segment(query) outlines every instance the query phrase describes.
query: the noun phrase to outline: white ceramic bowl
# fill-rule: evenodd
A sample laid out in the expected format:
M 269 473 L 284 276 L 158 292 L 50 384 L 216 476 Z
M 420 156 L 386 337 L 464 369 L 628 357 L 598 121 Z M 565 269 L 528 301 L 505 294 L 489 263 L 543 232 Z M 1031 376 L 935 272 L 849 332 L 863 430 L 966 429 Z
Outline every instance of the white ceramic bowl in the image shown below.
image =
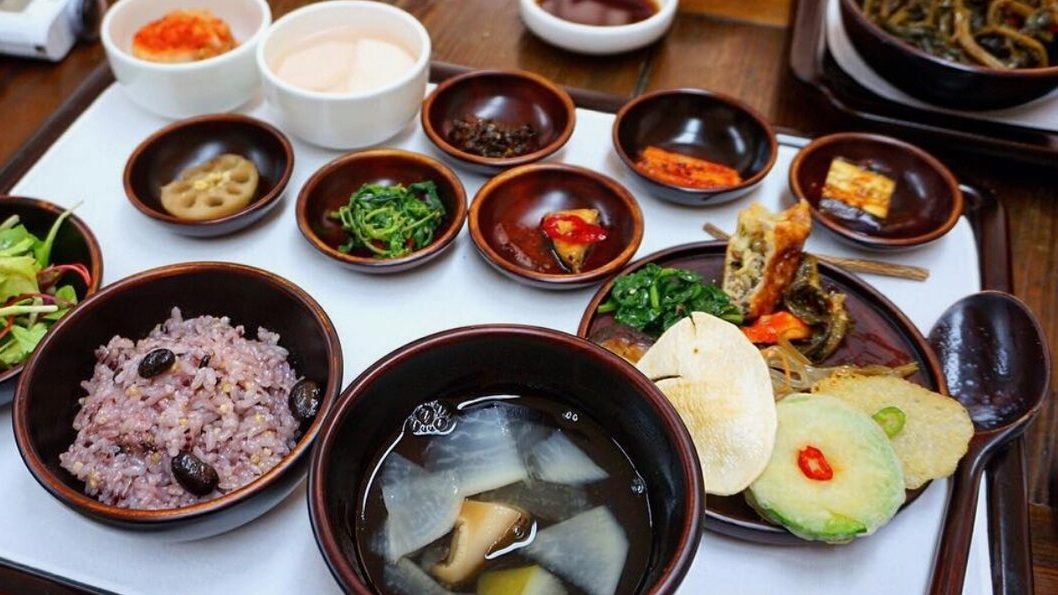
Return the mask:
M 279 110 L 285 130 L 315 145 L 341 150 L 359 148 L 381 143 L 405 129 L 415 117 L 422 104 L 428 79 L 431 45 L 427 31 L 417 19 L 403 10 L 379 2 L 359 0 L 333 0 L 312 4 L 292 12 L 277 21 L 268 31 L 257 50 L 257 63 L 263 77 L 266 97 Z M 401 44 L 417 58 L 409 72 L 398 80 L 379 88 L 355 93 L 327 93 L 306 90 L 289 84 L 275 76 L 274 64 L 293 45 L 312 33 L 338 26 L 350 26 Z
M 645 20 L 627 25 L 611 26 L 595 26 L 576 23 L 559 18 L 549 13 L 539 6 L 538 0 L 520 0 L 522 20 L 531 31 L 548 43 L 570 51 L 593 55 L 604 55 L 622 53 L 643 47 L 652 43 L 664 35 L 671 25 L 676 15 L 679 0 L 655 0 L 659 6 L 658 12 Z
M 271 10 L 266 0 L 210 0 L 206 2 L 191 0 L 121 0 L 108 9 L 101 26 L 101 39 L 112 70 L 119 83 L 131 100 L 146 110 L 165 117 L 175 119 L 234 110 L 254 97 L 261 84 L 254 57 L 257 45 L 271 22 Z M 228 23 L 239 46 L 229 52 L 202 61 L 175 64 L 155 63 L 136 58 L 131 52 L 132 38 L 141 27 L 173 10 L 205 7 L 214 14 Z

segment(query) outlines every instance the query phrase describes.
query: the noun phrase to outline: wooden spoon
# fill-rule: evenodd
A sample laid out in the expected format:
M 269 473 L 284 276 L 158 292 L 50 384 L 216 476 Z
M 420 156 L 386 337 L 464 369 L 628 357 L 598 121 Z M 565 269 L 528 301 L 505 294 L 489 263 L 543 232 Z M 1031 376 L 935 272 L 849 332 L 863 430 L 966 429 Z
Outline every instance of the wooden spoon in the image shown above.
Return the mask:
M 985 465 L 999 447 L 1020 435 L 1038 413 L 1047 394 L 1050 376 L 1050 354 L 1038 322 L 1025 304 L 1013 296 L 1001 292 L 987 291 L 963 298 L 947 310 L 930 332 L 929 339 L 938 356 L 952 396 L 966 406 L 975 425 L 975 434 L 953 478 L 951 495 L 935 560 L 930 589 L 930 595 L 960 595 L 963 591 L 980 483 Z

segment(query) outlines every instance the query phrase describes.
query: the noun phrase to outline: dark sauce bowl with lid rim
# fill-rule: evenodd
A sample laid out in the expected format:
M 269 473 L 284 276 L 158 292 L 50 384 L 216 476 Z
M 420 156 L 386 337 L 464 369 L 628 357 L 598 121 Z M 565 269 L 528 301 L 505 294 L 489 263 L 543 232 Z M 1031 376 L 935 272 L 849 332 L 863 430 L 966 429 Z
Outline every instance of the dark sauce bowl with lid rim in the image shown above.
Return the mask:
M 26 467 L 41 486 L 64 505 L 83 516 L 120 529 L 157 534 L 167 540 L 184 541 L 204 538 L 225 532 L 258 518 L 289 495 L 305 475 L 310 449 L 342 383 L 342 352 L 336 329 L 318 303 L 302 289 L 273 273 L 240 264 L 217 262 L 196 262 L 165 266 L 139 273 L 106 286 L 57 322 L 28 361 L 15 394 L 13 412 L 15 442 Z M 153 327 L 169 318 L 172 307 L 180 307 L 185 319 L 203 315 L 229 316 L 233 326 L 243 325 L 249 338 L 253 339 L 259 326 L 280 335 L 279 345 L 288 350 L 290 363 L 298 375 L 315 381 L 322 387 L 321 404 L 315 418 L 303 424 L 295 446 L 277 465 L 246 485 L 211 500 L 172 509 L 149 510 L 114 507 L 85 494 L 83 483 L 60 466 L 59 456 L 77 437 L 72 423 L 79 410 L 78 400 L 86 394 L 79 384 L 93 375 L 96 346 L 105 345 L 115 334 L 135 340 L 145 337 Z
M 651 560 L 636 592 L 674 593 L 693 562 L 702 533 L 702 508 L 704 500 L 701 472 L 692 440 L 675 410 L 655 385 L 624 360 L 583 339 L 549 329 L 517 325 L 480 325 L 449 330 L 414 341 L 383 357 L 347 387 L 326 417 L 309 471 L 308 506 L 314 534 L 330 570 L 345 591 L 365 595 L 376 592 L 359 558 L 354 531 L 359 500 L 371 475 L 370 466 L 386 442 L 417 405 L 438 399 L 503 394 L 531 393 L 559 401 L 592 418 L 621 446 L 646 483 L 653 528 Z

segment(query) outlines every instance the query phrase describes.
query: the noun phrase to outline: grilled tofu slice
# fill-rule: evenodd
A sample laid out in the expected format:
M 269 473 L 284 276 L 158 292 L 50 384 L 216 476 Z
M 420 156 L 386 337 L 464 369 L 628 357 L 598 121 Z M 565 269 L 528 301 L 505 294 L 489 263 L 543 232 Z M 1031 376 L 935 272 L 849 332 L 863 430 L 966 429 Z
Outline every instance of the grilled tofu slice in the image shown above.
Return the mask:
M 563 266 L 574 273 L 581 273 L 587 254 L 595 242 L 574 243 L 545 235 L 552 244 L 553 250 Z M 593 226 L 599 226 L 600 214 L 598 210 L 589 208 L 584 209 L 574 209 L 551 212 L 545 217 L 545 221 L 550 217 L 574 217 Z M 557 230 L 561 235 L 573 231 L 573 223 L 559 219 L 556 225 Z
M 888 216 L 892 196 L 895 190 L 895 182 L 886 176 L 855 164 L 839 157 L 832 160 L 822 191 L 822 198 L 840 202 L 883 220 Z
M 723 289 L 742 310 L 745 321 L 750 321 L 774 311 L 787 287 L 793 279 L 802 256 L 804 244 L 811 230 L 811 214 L 807 202 L 803 201 L 784 211 L 775 215 L 757 202 L 739 213 L 736 232 L 728 242 L 725 260 Z

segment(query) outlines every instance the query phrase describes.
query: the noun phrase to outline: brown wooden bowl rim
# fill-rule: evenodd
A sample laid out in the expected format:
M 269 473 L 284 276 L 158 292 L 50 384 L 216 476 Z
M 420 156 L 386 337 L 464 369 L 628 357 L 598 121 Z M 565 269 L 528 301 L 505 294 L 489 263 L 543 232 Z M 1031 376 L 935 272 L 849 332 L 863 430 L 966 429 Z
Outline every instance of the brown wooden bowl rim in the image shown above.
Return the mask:
M 842 132 L 816 138 L 798 152 L 791 163 L 788 176 L 789 188 L 796 199 L 808 202 L 814 219 L 832 232 L 862 245 L 878 249 L 893 248 L 906 248 L 927 244 L 944 236 L 954 228 L 964 210 L 964 198 L 958 182 L 953 173 L 939 160 L 921 148 L 896 138 L 874 133 Z M 816 151 L 825 146 L 846 141 L 854 141 L 878 145 L 887 145 L 915 156 L 942 178 L 951 197 L 951 210 L 944 222 L 934 229 L 914 236 L 890 238 L 853 230 L 820 210 L 817 205 L 808 200 L 799 176 L 804 161 Z
M 101 249 L 96 237 L 87 224 L 73 212 L 66 220 L 74 227 L 84 240 L 89 254 L 89 263 L 80 263 L 88 266 L 92 281 L 86 289 L 84 296 L 80 296 L 80 302 L 97 292 L 102 284 L 103 266 L 103 261 Z M 12 203 L 33 208 L 38 208 L 57 217 L 68 210 L 45 200 L 21 196 L 5 195 L 0 195 L 0 206 L 6 203 Z M 4 383 L 21 373 L 27 362 L 24 362 L 0 373 L 0 383 Z
M 999 69 L 978 65 L 964 64 L 937 57 L 908 43 L 902 39 L 884 30 L 864 15 L 861 7 L 856 4 L 854 0 L 841 0 L 841 7 L 843 12 L 850 15 L 864 28 L 877 38 L 906 56 L 927 61 L 939 66 L 947 67 L 954 71 L 992 76 L 999 78 L 1046 78 L 1058 75 L 1058 65 L 1043 67 L 1012 69 Z
M 663 429 L 677 446 L 682 472 L 690 487 L 685 491 L 684 514 L 687 520 L 681 535 L 677 554 L 665 567 L 657 583 L 651 586 L 651 592 L 670 593 L 676 589 L 686 575 L 696 555 L 703 528 L 704 496 L 701 471 L 690 435 L 677 412 L 652 382 L 619 357 L 585 339 L 560 331 L 535 326 L 511 324 L 484 324 L 449 329 L 416 340 L 392 351 L 371 365 L 344 390 L 327 414 L 316 446 L 313 450 L 308 475 L 308 501 L 311 525 L 318 545 L 332 573 L 345 588 L 358 594 L 369 595 L 373 593 L 356 573 L 355 566 L 342 551 L 335 536 L 336 531 L 328 515 L 323 480 L 327 475 L 332 457 L 333 437 L 345 420 L 348 410 L 361 398 L 362 390 L 406 360 L 433 349 L 442 349 L 451 344 L 483 336 L 515 336 L 542 339 L 603 361 L 615 372 L 634 385 L 645 398 Z M 369 423 L 369 419 L 350 423 Z
M 761 182 L 770 173 L 777 161 L 779 149 L 775 128 L 757 111 L 741 100 L 725 94 L 696 88 L 679 88 L 658 90 L 638 96 L 623 105 L 617 113 L 611 128 L 611 138 L 615 151 L 628 168 L 637 176 L 645 180 L 684 194 L 690 197 L 733 192 L 753 187 Z M 679 95 L 688 95 L 715 101 L 737 112 L 741 112 L 755 120 L 765 132 L 769 146 L 769 157 L 766 164 L 752 176 L 735 185 L 716 188 L 696 188 L 677 185 L 662 181 L 641 172 L 621 142 L 619 132 L 622 124 L 630 111 L 641 104 L 658 98 Z
M 60 319 L 42 341 L 26 365 L 27 373 L 21 377 L 13 401 L 13 424 L 17 447 L 25 464 L 38 483 L 65 505 L 99 518 L 142 525 L 162 524 L 199 518 L 234 507 L 277 482 L 313 445 L 327 411 L 331 407 L 340 388 L 343 372 L 343 355 L 337 331 L 321 305 L 304 290 L 290 281 L 266 270 L 231 262 L 202 261 L 168 265 L 137 273 L 107 286 L 86 300 L 66 316 Z M 329 371 L 320 412 L 298 439 L 293 449 L 272 468 L 248 484 L 209 501 L 171 509 L 129 509 L 108 505 L 68 486 L 52 473 L 38 455 L 28 429 L 28 399 L 31 392 L 28 380 L 37 364 L 38 357 L 65 328 L 84 317 L 90 317 L 98 304 L 103 303 L 112 296 L 161 279 L 177 277 L 204 271 L 217 271 L 261 278 L 273 288 L 292 296 L 312 313 L 313 322 L 324 329 L 324 340 L 329 357 Z
M 450 245 L 461 231 L 467 215 L 466 191 L 459 177 L 445 164 L 427 155 L 401 149 L 388 148 L 351 152 L 334 159 L 317 170 L 303 185 L 298 196 L 296 206 L 296 220 L 302 235 L 316 250 L 332 259 L 359 268 L 380 270 L 389 268 L 402 269 L 412 263 L 423 264 Z M 379 259 L 343 253 L 325 242 L 314 232 L 308 219 L 308 202 L 321 180 L 332 173 L 349 165 L 368 158 L 381 158 L 403 161 L 412 161 L 429 168 L 453 188 L 453 199 L 456 209 L 443 233 L 435 237 L 429 245 L 408 255 L 399 258 Z M 356 190 L 351 188 L 350 194 Z
M 870 301 L 880 304 L 885 313 L 895 319 L 924 357 L 926 365 L 923 370 L 936 381 L 936 392 L 950 396 L 947 384 L 940 361 L 928 341 L 906 314 L 879 291 L 856 275 L 836 266 L 821 262 L 819 266 L 825 278 L 831 278 L 853 287 Z M 609 295 L 618 276 L 630 273 L 649 264 L 673 258 L 699 255 L 726 246 L 727 241 L 707 241 L 676 245 L 645 256 L 632 263 L 600 287 L 589 302 L 578 325 L 577 336 L 589 341 L 588 332 L 597 315 L 597 308 Z M 704 516 L 728 526 L 736 527 L 743 533 L 753 532 L 760 535 L 760 539 L 775 543 L 776 536 L 781 536 L 783 544 L 803 546 L 816 545 L 820 543 L 801 539 L 780 526 L 771 524 L 762 518 L 759 526 L 747 524 L 739 519 L 724 516 L 708 510 L 708 496 L 703 506 Z M 915 490 L 910 490 L 901 511 L 915 501 L 931 483 L 927 483 Z
M 182 227 L 204 229 L 223 226 L 268 208 L 281 197 L 290 180 L 294 169 L 295 154 L 291 143 L 287 136 L 276 127 L 262 120 L 246 115 L 234 113 L 223 113 L 192 117 L 174 122 L 156 131 L 142 141 L 133 151 L 127 161 L 123 174 L 123 184 L 126 196 L 131 204 L 139 211 L 150 218 L 168 224 Z M 189 220 L 180 218 L 161 210 L 150 207 L 135 191 L 131 183 L 132 170 L 142 157 L 144 152 L 170 135 L 190 127 L 205 123 L 236 123 L 249 125 L 265 132 L 277 140 L 283 148 L 284 169 L 280 178 L 269 192 L 235 213 L 209 220 Z
M 644 231 L 644 218 L 638 203 L 630 191 L 613 178 L 581 166 L 559 163 L 540 163 L 521 166 L 507 170 L 488 180 L 478 191 L 469 210 L 468 221 L 472 240 L 480 252 L 488 261 L 515 276 L 535 282 L 561 286 L 575 286 L 594 282 L 605 278 L 628 263 L 640 247 Z M 546 172 L 563 172 L 585 177 L 603 185 L 625 206 L 632 220 L 632 237 L 622 251 L 610 261 L 594 269 L 580 273 L 544 273 L 522 267 L 506 259 L 492 248 L 481 229 L 479 219 L 481 210 L 498 187 L 515 178 L 540 174 Z
M 493 168 L 506 168 L 535 162 L 553 154 L 563 147 L 570 140 L 576 124 L 576 107 L 569 93 L 545 77 L 528 71 L 509 69 L 487 69 L 473 71 L 450 78 L 438 84 L 425 100 L 422 107 L 420 117 L 422 128 L 431 142 L 444 153 L 458 160 L 477 165 Z M 453 146 L 434 127 L 430 119 L 437 98 L 454 87 L 469 80 L 497 76 L 512 77 L 538 84 L 563 103 L 568 120 L 556 139 L 536 151 L 515 157 L 503 158 L 490 158 L 466 152 Z

